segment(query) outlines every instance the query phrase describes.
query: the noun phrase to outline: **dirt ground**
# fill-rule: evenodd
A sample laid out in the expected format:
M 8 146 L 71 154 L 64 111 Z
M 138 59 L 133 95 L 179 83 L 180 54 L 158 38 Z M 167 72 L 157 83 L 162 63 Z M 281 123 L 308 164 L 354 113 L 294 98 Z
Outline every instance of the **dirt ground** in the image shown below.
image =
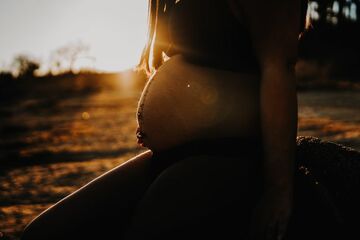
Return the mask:
M 56 93 L 56 86 L 45 93 L 29 95 L 19 101 L 12 101 L 0 106 L 0 129 L 1 133 L 0 148 L 0 162 L 3 163 L 0 172 L 0 231 L 5 234 L 5 239 L 18 239 L 25 225 L 38 214 L 49 206 L 80 187 L 89 181 L 131 158 L 135 155 L 146 150 L 138 147 L 136 143 L 135 132 L 136 127 L 135 112 L 141 89 L 133 87 L 131 82 L 122 78 L 103 83 L 94 91 L 87 91 L 79 79 L 66 88 L 72 89 L 79 87 L 73 94 Z M 311 135 L 350 146 L 360 150 L 360 97 L 358 92 L 348 91 L 308 91 L 299 93 L 299 135 Z

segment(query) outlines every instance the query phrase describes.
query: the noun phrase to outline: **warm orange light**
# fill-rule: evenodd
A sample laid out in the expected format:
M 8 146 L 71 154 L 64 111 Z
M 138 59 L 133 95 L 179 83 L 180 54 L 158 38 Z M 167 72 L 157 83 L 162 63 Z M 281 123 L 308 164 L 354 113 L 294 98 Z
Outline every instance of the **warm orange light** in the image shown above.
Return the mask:
M 90 114 L 87 112 L 83 112 L 82 115 L 82 119 L 85 120 L 91 119 L 90 118 Z
M 46 73 L 51 67 L 51 56 L 58 49 L 73 43 L 82 42 L 89 47 L 89 51 L 77 58 L 75 62 L 68 60 L 59 70 L 68 70 L 70 64 L 68 62 L 72 62 L 73 70 L 86 69 L 94 69 L 105 71 L 118 71 L 130 68 L 136 65 L 146 40 L 147 26 L 147 1 L 121 0 L 109 0 L 103 1 L 99 0 L 85 1 L 64 1 L 50 0 L 44 1 L 30 0 L 24 1 L 0 0 L 0 28 L 1 32 L 0 69 L 7 69 L 14 56 L 21 53 L 25 53 L 38 59 L 42 64 L 40 73 Z

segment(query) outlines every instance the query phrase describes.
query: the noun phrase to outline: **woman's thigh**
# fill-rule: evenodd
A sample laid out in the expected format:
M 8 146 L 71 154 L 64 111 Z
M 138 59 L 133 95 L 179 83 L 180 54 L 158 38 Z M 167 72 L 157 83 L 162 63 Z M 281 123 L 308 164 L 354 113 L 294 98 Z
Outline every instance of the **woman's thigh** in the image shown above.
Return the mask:
M 75 192 L 66 197 L 44 212 L 31 222 L 25 230 L 22 239 L 77 239 L 86 237 L 88 239 L 97 239 L 115 234 L 119 234 L 128 222 L 134 208 L 141 197 L 156 175 L 156 171 L 151 165 L 152 153 L 150 150 L 133 158 L 90 182 Z
M 148 189 L 138 207 L 126 239 L 183 239 L 196 233 L 203 236 L 216 236 L 220 234 L 223 238 L 227 233 L 240 234 L 239 229 L 245 229 L 252 208 L 251 203 L 255 193 L 253 183 L 250 179 L 254 177 L 254 173 L 249 162 L 257 159 L 240 154 L 236 156 L 230 157 L 220 156 L 202 155 L 187 157 L 170 166 L 158 176 Z

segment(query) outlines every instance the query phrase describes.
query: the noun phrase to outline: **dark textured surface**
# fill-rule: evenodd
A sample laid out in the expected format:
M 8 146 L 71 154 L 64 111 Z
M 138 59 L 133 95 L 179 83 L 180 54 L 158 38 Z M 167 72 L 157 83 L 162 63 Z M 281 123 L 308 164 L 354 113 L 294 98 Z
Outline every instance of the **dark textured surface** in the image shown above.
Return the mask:
M 360 152 L 353 149 L 335 143 L 329 142 L 313 137 L 298 137 L 297 142 L 297 162 L 296 166 L 298 170 L 296 174 L 297 181 L 301 181 L 300 188 L 304 187 L 304 181 L 307 181 L 310 189 L 316 193 L 314 198 L 321 202 L 320 207 L 326 210 L 328 216 L 324 216 L 323 221 L 329 221 L 325 217 L 330 218 L 335 222 L 345 227 L 344 232 L 345 230 L 348 234 L 351 230 L 353 235 L 360 226 L 360 209 L 359 205 L 360 201 Z M 300 192 L 298 201 L 302 201 L 303 196 Z M 331 233 L 331 226 L 327 226 Z M 315 210 L 320 209 L 315 205 Z M 356 237 L 360 237 L 358 232 Z

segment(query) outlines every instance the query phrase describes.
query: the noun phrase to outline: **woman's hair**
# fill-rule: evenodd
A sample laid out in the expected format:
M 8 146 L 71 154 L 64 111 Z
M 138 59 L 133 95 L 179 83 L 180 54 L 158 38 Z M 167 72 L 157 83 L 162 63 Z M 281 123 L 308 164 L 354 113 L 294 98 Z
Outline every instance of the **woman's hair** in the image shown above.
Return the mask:
M 182 3 L 186 1 L 187 7 L 186 12 L 187 16 L 192 16 L 190 20 L 185 19 L 181 19 L 181 21 L 191 21 L 186 23 L 189 25 L 196 25 L 198 21 L 205 21 L 207 27 L 201 26 L 201 33 L 195 30 L 193 34 L 201 34 L 207 36 L 197 36 L 197 39 L 205 39 L 207 40 L 197 44 L 206 49 L 212 49 L 215 43 L 216 45 L 223 44 L 229 44 L 228 49 L 236 48 L 239 43 L 235 43 L 229 39 L 223 39 L 226 38 L 232 38 L 233 35 L 229 34 L 214 34 L 217 30 L 226 28 L 226 31 L 236 31 L 236 29 L 229 29 L 227 22 L 226 17 L 222 16 L 215 17 L 211 14 L 221 15 L 222 14 L 228 14 L 232 11 L 228 12 L 224 11 L 225 8 L 230 9 L 230 2 L 234 3 L 234 0 L 207 0 L 205 5 L 203 0 L 148 0 L 148 32 L 147 41 L 139 62 L 138 69 L 145 70 L 148 74 L 160 67 L 163 62 L 163 55 L 169 48 L 171 43 L 169 29 L 170 16 L 177 4 Z M 305 22 L 308 0 L 301 0 L 301 24 L 299 34 L 305 29 Z M 188 38 L 193 36 L 185 36 Z M 235 16 L 237 14 L 233 12 Z
M 169 20 L 169 13 L 175 4 L 175 0 L 148 0 L 148 32 L 147 41 L 144 49 L 141 56 L 140 62 L 138 67 L 145 70 L 148 73 L 154 69 L 156 69 L 162 64 L 163 58 L 162 53 L 166 47 L 169 43 L 167 29 L 167 23 Z

